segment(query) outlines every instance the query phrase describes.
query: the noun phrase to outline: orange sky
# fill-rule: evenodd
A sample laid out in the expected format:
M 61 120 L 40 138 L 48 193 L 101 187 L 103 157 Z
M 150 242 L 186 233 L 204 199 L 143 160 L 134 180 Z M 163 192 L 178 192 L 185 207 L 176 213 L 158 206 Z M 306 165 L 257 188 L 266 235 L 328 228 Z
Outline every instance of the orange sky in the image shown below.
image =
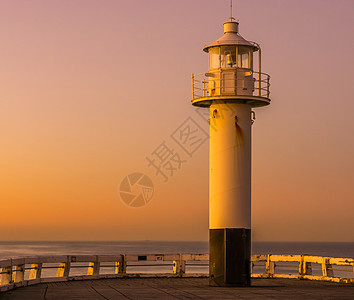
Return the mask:
M 191 104 L 191 73 L 207 72 L 208 57 L 202 50 L 204 44 L 220 37 L 223 32 L 222 24 L 228 17 L 228 1 L 194 0 L 165 1 L 161 0 L 141 1 L 106 0 L 34 1 L 2 0 L 0 4 L 0 138 L 0 199 L 1 203 L 0 240 L 208 240 L 208 141 L 190 157 L 169 137 L 189 116 L 207 131 L 207 126 Z M 261 43 L 263 54 L 263 71 L 271 75 L 271 106 L 256 110 L 256 121 L 253 127 L 253 161 L 252 227 L 254 240 L 323 241 L 354 241 L 354 189 L 352 173 L 354 169 L 354 118 L 350 115 L 354 109 L 351 72 L 354 68 L 353 0 L 252 1 L 238 1 L 234 10 L 240 22 L 240 33 L 247 39 Z M 119 198 L 118 187 L 123 178 L 134 171 L 147 174 L 153 181 L 155 194 L 147 206 L 132 209 Z M 165 182 L 147 164 L 146 158 L 164 141 L 187 162 Z

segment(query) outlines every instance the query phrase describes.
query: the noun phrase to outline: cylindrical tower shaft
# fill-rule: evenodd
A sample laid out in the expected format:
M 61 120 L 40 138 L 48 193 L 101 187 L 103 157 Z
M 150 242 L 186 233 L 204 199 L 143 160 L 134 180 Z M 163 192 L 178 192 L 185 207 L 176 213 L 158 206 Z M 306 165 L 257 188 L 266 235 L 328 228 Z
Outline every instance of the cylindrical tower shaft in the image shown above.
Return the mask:
M 205 45 L 204 49 L 209 55 L 209 68 L 207 73 L 192 76 L 193 94 L 192 105 L 210 109 L 210 167 L 209 222 L 210 254 L 209 279 L 210 285 L 225 286 L 250 286 L 251 224 L 251 127 L 252 123 L 251 108 L 266 106 L 270 104 L 269 91 L 269 75 L 261 72 L 260 46 L 243 38 L 238 31 L 238 22 L 231 21 L 224 23 L 224 35 L 212 43 Z M 259 58 L 258 72 L 253 69 L 253 54 L 258 51 Z
M 250 285 L 250 254 L 251 204 L 251 105 L 245 104 L 216 102 L 210 106 L 210 188 L 209 212 L 210 256 L 210 285 Z

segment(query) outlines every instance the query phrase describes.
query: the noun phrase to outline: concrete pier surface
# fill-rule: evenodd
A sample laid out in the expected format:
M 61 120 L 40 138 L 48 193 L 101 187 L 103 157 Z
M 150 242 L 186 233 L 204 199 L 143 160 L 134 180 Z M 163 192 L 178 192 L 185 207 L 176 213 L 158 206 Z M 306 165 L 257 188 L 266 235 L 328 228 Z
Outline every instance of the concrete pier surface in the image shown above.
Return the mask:
M 72 299 L 187 299 L 301 299 L 354 299 L 354 285 L 342 284 L 318 281 L 290 279 L 252 279 L 252 287 L 209 287 L 207 278 L 120 278 L 118 279 L 105 279 L 46 283 L 28 286 L 5 292 L 0 293 L 0 299 Z

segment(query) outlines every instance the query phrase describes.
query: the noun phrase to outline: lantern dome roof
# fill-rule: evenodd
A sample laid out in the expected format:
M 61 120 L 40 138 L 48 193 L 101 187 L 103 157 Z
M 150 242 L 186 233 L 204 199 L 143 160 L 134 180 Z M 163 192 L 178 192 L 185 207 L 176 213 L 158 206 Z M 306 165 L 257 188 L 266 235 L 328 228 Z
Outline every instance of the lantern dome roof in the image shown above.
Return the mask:
M 237 45 L 244 46 L 253 47 L 253 51 L 257 51 L 258 47 L 253 43 L 248 41 L 241 36 L 238 32 L 238 27 L 239 23 L 231 21 L 229 22 L 224 23 L 224 35 L 220 38 L 212 43 L 206 44 L 203 50 L 208 53 L 209 48 L 219 46 L 226 46 Z

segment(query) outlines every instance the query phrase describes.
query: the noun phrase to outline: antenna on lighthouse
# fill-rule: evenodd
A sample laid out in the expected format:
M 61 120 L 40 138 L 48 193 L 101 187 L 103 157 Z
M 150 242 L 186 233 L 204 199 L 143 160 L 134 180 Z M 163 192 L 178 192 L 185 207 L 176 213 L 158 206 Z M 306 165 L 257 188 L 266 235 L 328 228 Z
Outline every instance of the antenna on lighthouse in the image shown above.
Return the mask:
M 236 19 L 233 17 L 233 0 L 230 0 L 230 22 L 234 22 L 232 21 Z

